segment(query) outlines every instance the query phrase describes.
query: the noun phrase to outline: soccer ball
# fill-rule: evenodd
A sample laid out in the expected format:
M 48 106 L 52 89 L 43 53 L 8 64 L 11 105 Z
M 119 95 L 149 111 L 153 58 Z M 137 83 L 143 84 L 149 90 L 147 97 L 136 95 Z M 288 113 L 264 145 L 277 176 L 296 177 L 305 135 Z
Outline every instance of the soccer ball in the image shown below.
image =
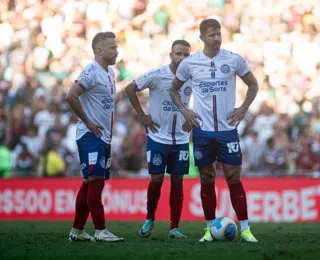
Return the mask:
M 215 219 L 212 226 L 210 228 L 210 233 L 213 239 L 216 240 L 224 240 L 231 241 L 235 239 L 237 234 L 237 226 L 235 222 L 231 219 L 227 217 L 220 217 L 216 219 Z

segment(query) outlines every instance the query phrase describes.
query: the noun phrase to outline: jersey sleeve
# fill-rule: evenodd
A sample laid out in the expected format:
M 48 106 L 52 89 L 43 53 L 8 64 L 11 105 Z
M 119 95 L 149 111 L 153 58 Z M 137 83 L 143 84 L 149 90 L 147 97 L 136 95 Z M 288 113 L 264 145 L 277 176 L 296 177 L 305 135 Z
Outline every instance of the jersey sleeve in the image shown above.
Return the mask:
M 82 72 L 80 74 L 75 81 L 75 83 L 78 83 L 84 91 L 91 89 L 95 86 L 95 68 L 94 66 L 90 64 L 91 65 L 86 66 Z
M 236 55 L 236 74 L 240 77 L 245 76 L 250 70 L 247 63 L 244 58 L 243 59 L 240 55 Z
M 155 87 L 155 84 L 153 84 L 157 81 L 155 80 L 158 74 L 158 70 L 152 70 L 154 71 L 150 71 L 139 77 L 135 79 L 135 82 L 139 90 L 143 90 L 148 88 L 151 89 Z
M 182 82 L 186 82 L 187 81 L 191 78 L 188 59 L 189 58 L 185 59 L 180 63 L 176 72 L 176 78 Z

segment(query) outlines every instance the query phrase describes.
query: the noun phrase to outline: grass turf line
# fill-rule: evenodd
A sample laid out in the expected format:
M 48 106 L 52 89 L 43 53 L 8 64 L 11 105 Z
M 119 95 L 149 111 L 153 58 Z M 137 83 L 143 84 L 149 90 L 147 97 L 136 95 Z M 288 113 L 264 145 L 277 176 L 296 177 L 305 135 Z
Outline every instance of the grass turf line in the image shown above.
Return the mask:
M 140 238 L 138 232 L 143 222 L 111 222 L 107 224 L 110 231 L 126 240 L 122 243 L 106 243 L 68 242 L 68 236 L 72 223 L 68 222 L 12 222 L 2 221 L 0 225 L 0 259 L 87 259 L 122 259 L 145 260 L 172 259 L 179 260 L 215 259 L 242 260 L 261 259 L 265 260 L 274 259 L 320 259 L 320 223 L 309 223 L 271 224 L 257 223 L 251 224 L 251 230 L 260 243 L 245 243 L 238 240 L 231 242 L 198 243 L 198 240 L 203 236 L 205 224 L 197 222 L 181 222 L 180 229 L 188 236 L 188 240 L 175 240 L 167 238 L 170 225 L 166 222 L 157 222 L 150 238 Z M 85 230 L 93 236 L 94 231 L 92 223 L 88 222 Z

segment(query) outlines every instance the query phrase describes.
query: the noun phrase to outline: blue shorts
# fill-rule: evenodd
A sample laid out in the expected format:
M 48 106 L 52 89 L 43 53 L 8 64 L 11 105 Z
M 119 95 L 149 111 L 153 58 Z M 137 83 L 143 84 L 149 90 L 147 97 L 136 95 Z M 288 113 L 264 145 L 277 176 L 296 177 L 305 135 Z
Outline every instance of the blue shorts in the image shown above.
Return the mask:
M 242 165 L 242 154 L 240 146 L 240 141 L 238 133 L 236 129 L 230 131 L 216 132 L 204 131 L 199 128 L 193 128 L 193 134 L 192 138 L 194 146 L 194 157 L 196 166 L 206 166 L 211 164 L 216 161 L 230 165 Z
M 159 143 L 154 141 L 148 135 L 147 140 L 147 158 L 149 169 L 149 174 L 158 173 L 166 173 L 183 175 L 189 173 L 189 143 L 172 145 Z
M 77 144 L 79 152 L 80 160 L 81 167 L 84 179 L 87 179 L 89 175 L 105 176 L 106 181 L 110 177 L 111 155 L 110 157 L 111 151 L 111 146 L 99 138 L 97 138 L 93 133 L 89 132 L 84 135 L 84 136 L 77 140 Z

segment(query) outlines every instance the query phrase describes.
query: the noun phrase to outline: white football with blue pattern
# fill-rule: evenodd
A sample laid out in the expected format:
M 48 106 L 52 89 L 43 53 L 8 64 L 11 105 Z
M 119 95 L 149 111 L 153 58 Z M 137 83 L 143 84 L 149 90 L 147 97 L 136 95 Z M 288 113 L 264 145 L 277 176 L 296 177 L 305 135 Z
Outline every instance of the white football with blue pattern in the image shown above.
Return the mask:
M 235 239 L 237 235 L 237 226 L 235 222 L 231 219 L 227 217 L 220 217 L 216 219 L 215 219 L 212 226 L 211 225 L 210 231 L 212 238 L 216 240 L 224 240 L 231 241 Z

